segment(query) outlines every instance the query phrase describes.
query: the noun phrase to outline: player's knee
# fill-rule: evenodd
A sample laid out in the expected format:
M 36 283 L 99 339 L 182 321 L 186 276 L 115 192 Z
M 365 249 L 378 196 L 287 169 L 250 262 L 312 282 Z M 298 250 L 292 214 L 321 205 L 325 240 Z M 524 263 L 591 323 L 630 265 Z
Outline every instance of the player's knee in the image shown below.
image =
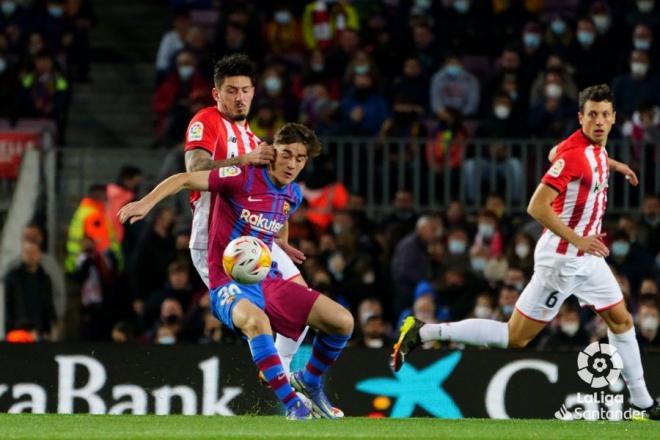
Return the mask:
M 261 334 L 267 334 L 271 333 L 269 321 L 265 313 L 261 312 L 255 312 L 250 314 L 245 320 L 241 328 L 248 338 Z
M 347 310 L 342 307 L 340 312 L 336 314 L 334 318 L 332 323 L 335 328 L 335 333 L 348 336 L 352 334 L 354 326 L 354 322 L 352 314 Z
M 617 319 L 611 319 L 609 323 L 609 327 L 612 332 L 616 334 L 624 333 L 632 328 L 634 324 L 632 316 L 629 312 Z

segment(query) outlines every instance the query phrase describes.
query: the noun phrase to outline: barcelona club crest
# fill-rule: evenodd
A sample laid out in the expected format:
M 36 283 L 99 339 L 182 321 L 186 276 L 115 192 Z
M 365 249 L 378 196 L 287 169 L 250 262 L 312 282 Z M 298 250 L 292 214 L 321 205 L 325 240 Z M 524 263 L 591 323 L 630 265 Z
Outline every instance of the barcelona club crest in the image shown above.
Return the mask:
M 289 202 L 285 201 L 283 204 L 282 210 L 284 215 L 287 216 L 288 216 L 290 210 L 290 206 Z

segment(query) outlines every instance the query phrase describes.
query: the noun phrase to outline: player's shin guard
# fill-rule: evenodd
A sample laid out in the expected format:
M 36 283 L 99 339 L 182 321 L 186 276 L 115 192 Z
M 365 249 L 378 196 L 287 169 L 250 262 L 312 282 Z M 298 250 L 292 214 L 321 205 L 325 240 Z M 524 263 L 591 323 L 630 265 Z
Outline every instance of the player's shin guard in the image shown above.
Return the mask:
M 427 324 L 422 327 L 419 332 L 422 343 L 435 340 L 448 341 L 478 346 L 485 346 L 501 348 L 506 348 L 508 345 L 508 327 L 507 323 L 500 322 L 486 319 L 467 319 L 462 321 L 449 323 L 435 324 Z
M 623 367 L 622 374 L 625 382 L 630 393 L 630 400 L 632 404 L 639 408 L 649 408 L 654 402 L 647 389 L 645 382 L 644 375 L 639 346 L 635 334 L 635 328 L 633 327 L 629 330 L 620 334 L 616 334 L 608 330 L 608 336 L 609 342 L 618 352 L 623 362 Z
M 324 373 L 337 359 L 350 338 L 350 335 L 331 335 L 319 332 L 316 336 L 313 343 L 313 350 L 312 355 L 308 362 L 303 374 L 303 380 L 306 385 L 312 387 L 316 387 L 320 386 L 321 377 Z
M 298 340 L 291 339 L 279 334 L 276 335 L 275 344 L 276 349 L 281 359 L 282 365 L 287 375 L 290 373 L 290 366 L 295 354 L 305 338 L 310 327 L 306 327 L 303 331 Z
M 254 362 L 262 373 L 280 401 L 288 408 L 292 407 L 300 400 L 290 384 L 287 376 L 283 368 L 279 357 L 275 348 L 272 336 L 268 334 L 263 334 L 250 339 L 249 344 Z

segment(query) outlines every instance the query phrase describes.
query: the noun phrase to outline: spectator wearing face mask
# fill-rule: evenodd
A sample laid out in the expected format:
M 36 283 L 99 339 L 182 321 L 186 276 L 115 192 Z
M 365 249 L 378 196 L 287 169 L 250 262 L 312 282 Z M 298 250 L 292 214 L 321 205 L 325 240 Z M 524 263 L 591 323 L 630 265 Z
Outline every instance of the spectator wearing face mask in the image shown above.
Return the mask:
M 637 327 L 637 337 L 640 347 L 645 348 L 660 348 L 660 313 L 658 305 L 658 296 L 657 295 L 642 295 L 640 298 L 640 305 L 635 319 Z
M 567 58 L 568 63 L 575 68 L 575 78 L 578 88 L 582 89 L 591 85 L 609 82 L 612 72 L 608 71 L 606 66 L 607 62 L 606 59 L 611 57 L 610 48 L 604 47 L 600 43 L 598 34 L 594 23 L 588 17 L 578 20 L 575 41 L 569 51 Z
M 626 31 L 622 21 L 619 17 L 625 5 L 621 2 L 609 2 L 597 0 L 591 3 L 587 12 L 587 16 L 594 24 L 599 45 L 611 55 L 602 60 L 608 75 L 613 75 L 618 69 L 620 59 L 617 59 L 617 54 L 621 54 L 624 50 L 625 44 L 625 40 L 621 37 Z
M 473 116 L 478 110 L 480 95 L 480 86 L 478 81 L 475 76 L 465 69 L 463 67 L 458 55 L 451 54 L 446 57 L 444 66 L 434 74 L 431 80 L 431 91 L 430 98 L 432 111 L 437 117 L 442 119 L 448 108 L 456 109 L 462 116 Z
M 284 2 L 280 2 L 275 5 L 271 19 L 266 23 L 265 30 L 265 40 L 270 52 L 274 58 L 297 64 L 301 63 L 304 49 L 301 26 L 299 21 L 293 14 L 290 7 Z
M 544 42 L 549 52 L 563 56 L 567 55 L 575 37 L 575 32 L 567 18 L 557 11 L 549 16 L 544 38 Z
M 547 73 L 544 86 L 544 93 L 542 101 L 533 104 L 530 110 L 528 121 L 531 135 L 542 138 L 557 138 L 562 136 L 569 131 L 574 123 L 577 104 L 564 94 L 563 83 L 560 76 L 555 73 Z
M 474 240 L 474 245 L 488 248 L 491 257 L 498 257 L 503 254 L 504 248 L 504 238 L 498 227 L 498 222 L 496 214 L 489 210 L 482 210 L 479 214 L 477 224 L 477 233 Z
M 382 348 L 390 345 L 391 341 L 387 335 L 387 325 L 383 318 L 383 307 L 379 300 L 372 298 L 367 298 L 360 303 L 357 309 L 357 317 L 356 321 L 359 322 L 360 328 L 359 336 L 351 345 L 355 347 L 370 348 Z
M 624 71 L 628 70 L 630 55 L 634 50 L 638 50 L 648 53 L 650 60 L 657 60 L 660 55 L 660 45 L 655 40 L 653 29 L 644 24 L 638 24 L 632 31 L 630 37 L 621 51 L 621 55 L 618 60 L 619 71 Z
M 500 289 L 498 299 L 496 314 L 496 320 L 503 322 L 507 322 L 511 316 L 515 307 L 515 305 L 520 295 L 520 293 L 515 286 L 505 284 Z
M 487 319 L 495 319 L 496 317 L 494 309 L 494 302 L 493 298 L 490 293 L 486 292 L 482 292 L 477 295 L 472 312 L 468 316 L 468 318 Z
M 630 283 L 630 289 L 634 292 L 638 291 L 641 283 L 644 278 L 652 276 L 653 272 L 653 261 L 650 255 L 639 244 L 630 241 L 629 234 L 619 229 L 614 235 L 613 240 L 610 246 L 610 255 L 607 261 L 613 265 L 617 272 L 626 277 Z
M 470 268 L 470 259 L 468 251 L 470 247 L 470 241 L 467 232 L 463 229 L 452 229 L 448 234 L 447 238 L 446 253 L 446 258 L 445 256 L 446 266 L 459 267 L 464 271 L 468 271 Z
M 651 62 L 648 53 L 640 50 L 634 50 L 630 56 L 630 73 L 621 75 L 614 78 L 613 83 L 613 90 L 617 104 L 617 113 L 621 115 L 625 118 L 629 118 L 637 108 L 642 101 L 652 105 L 660 105 L 660 77 L 650 72 Z
M 571 349 L 582 349 L 589 344 L 589 335 L 581 325 L 579 310 L 574 304 L 566 303 L 561 306 L 556 322 L 556 326 L 551 333 L 541 340 L 539 344 L 539 348 L 548 349 L 568 350 Z
M 188 50 L 182 50 L 176 57 L 176 68 L 164 80 L 155 92 L 152 102 L 157 137 L 167 144 L 172 144 L 180 139 L 193 115 L 202 107 L 209 104 L 211 85 L 197 69 L 197 61 L 193 53 Z
M 495 70 L 486 81 L 486 85 L 482 91 L 482 101 L 481 106 L 483 114 L 488 115 L 495 99 L 495 95 L 504 94 L 508 95 L 512 107 L 511 112 L 515 115 L 520 115 L 525 114 L 528 107 L 528 95 L 531 78 L 525 77 L 521 64 L 521 58 L 518 46 L 514 44 L 510 44 L 505 46 L 495 64 Z
M 511 266 L 519 267 L 524 271 L 528 272 L 533 270 L 534 262 L 534 246 L 532 238 L 528 235 L 523 233 L 517 233 L 510 243 L 507 250 L 507 260 Z
M 631 28 L 639 24 L 643 24 L 653 29 L 660 29 L 660 7 L 657 1 L 653 0 L 635 0 L 634 5 L 629 11 L 626 17 L 626 24 Z
M 190 26 L 189 10 L 181 8 L 174 11 L 173 18 L 173 28 L 164 34 L 161 39 L 156 59 L 155 65 L 157 73 L 158 82 L 165 78 L 169 69 L 170 69 L 172 60 L 177 52 L 184 48 L 184 42 Z
M 509 95 L 503 92 L 500 92 L 495 95 L 488 113 L 485 119 L 478 127 L 475 137 L 480 138 L 511 138 L 520 137 L 525 134 L 525 124 L 521 124 L 520 115 L 515 113 L 514 104 Z
M 548 73 L 553 73 L 559 76 L 561 81 L 563 94 L 573 101 L 577 101 L 578 91 L 574 78 L 574 72 L 571 66 L 568 66 L 563 58 L 558 55 L 550 55 L 546 62 L 545 70 L 539 73 L 531 87 L 530 94 L 530 103 L 537 103 L 543 100 L 545 92 L 546 77 Z
M 284 76 L 284 68 L 280 65 L 271 65 L 265 69 L 262 75 L 256 91 L 255 102 L 269 102 L 275 108 L 281 112 L 285 120 L 295 120 L 298 116 L 299 102 L 291 91 L 290 86 Z
M 162 302 L 160 309 L 160 318 L 155 327 L 152 333 L 152 341 L 159 344 L 173 344 L 180 342 L 183 329 L 183 310 L 181 305 L 176 299 L 167 299 Z
M 543 42 L 543 33 L 541 25 L 535 21 L 531 21 L 526 23 L 522 30 L 521 39 L 522 44 L 520 69 L 523 79 L 523 83 L 529 85 L 536 76 L 539 70 L 541 70 L 547 57 L 547 49 Z

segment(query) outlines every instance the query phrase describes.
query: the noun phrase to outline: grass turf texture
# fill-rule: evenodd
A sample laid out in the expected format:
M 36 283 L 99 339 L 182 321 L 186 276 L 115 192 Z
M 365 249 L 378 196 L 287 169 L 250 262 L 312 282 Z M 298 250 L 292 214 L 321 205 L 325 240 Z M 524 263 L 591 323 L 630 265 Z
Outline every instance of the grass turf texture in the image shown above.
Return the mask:
M 365 439 L 395 439 L 444 438 L 469 439 L 599 439 L 656 438 L 660 426 L 655 422 L 599 422 L 544 420 L 494 420 L 482 419 L 444 420 L 428 418 L 386 419 L 346 418 L 342 420 L 316 420 L 301 422 L 288 421 L 281 417 L 251 416 L 224 417 L 218 416 L 122 416 L 1 414 L 0 419 L 0 436 L 3 440 L 16 439 L 217 439 L 231 438 L 250 439 L 298 439 L 302 438 Z

